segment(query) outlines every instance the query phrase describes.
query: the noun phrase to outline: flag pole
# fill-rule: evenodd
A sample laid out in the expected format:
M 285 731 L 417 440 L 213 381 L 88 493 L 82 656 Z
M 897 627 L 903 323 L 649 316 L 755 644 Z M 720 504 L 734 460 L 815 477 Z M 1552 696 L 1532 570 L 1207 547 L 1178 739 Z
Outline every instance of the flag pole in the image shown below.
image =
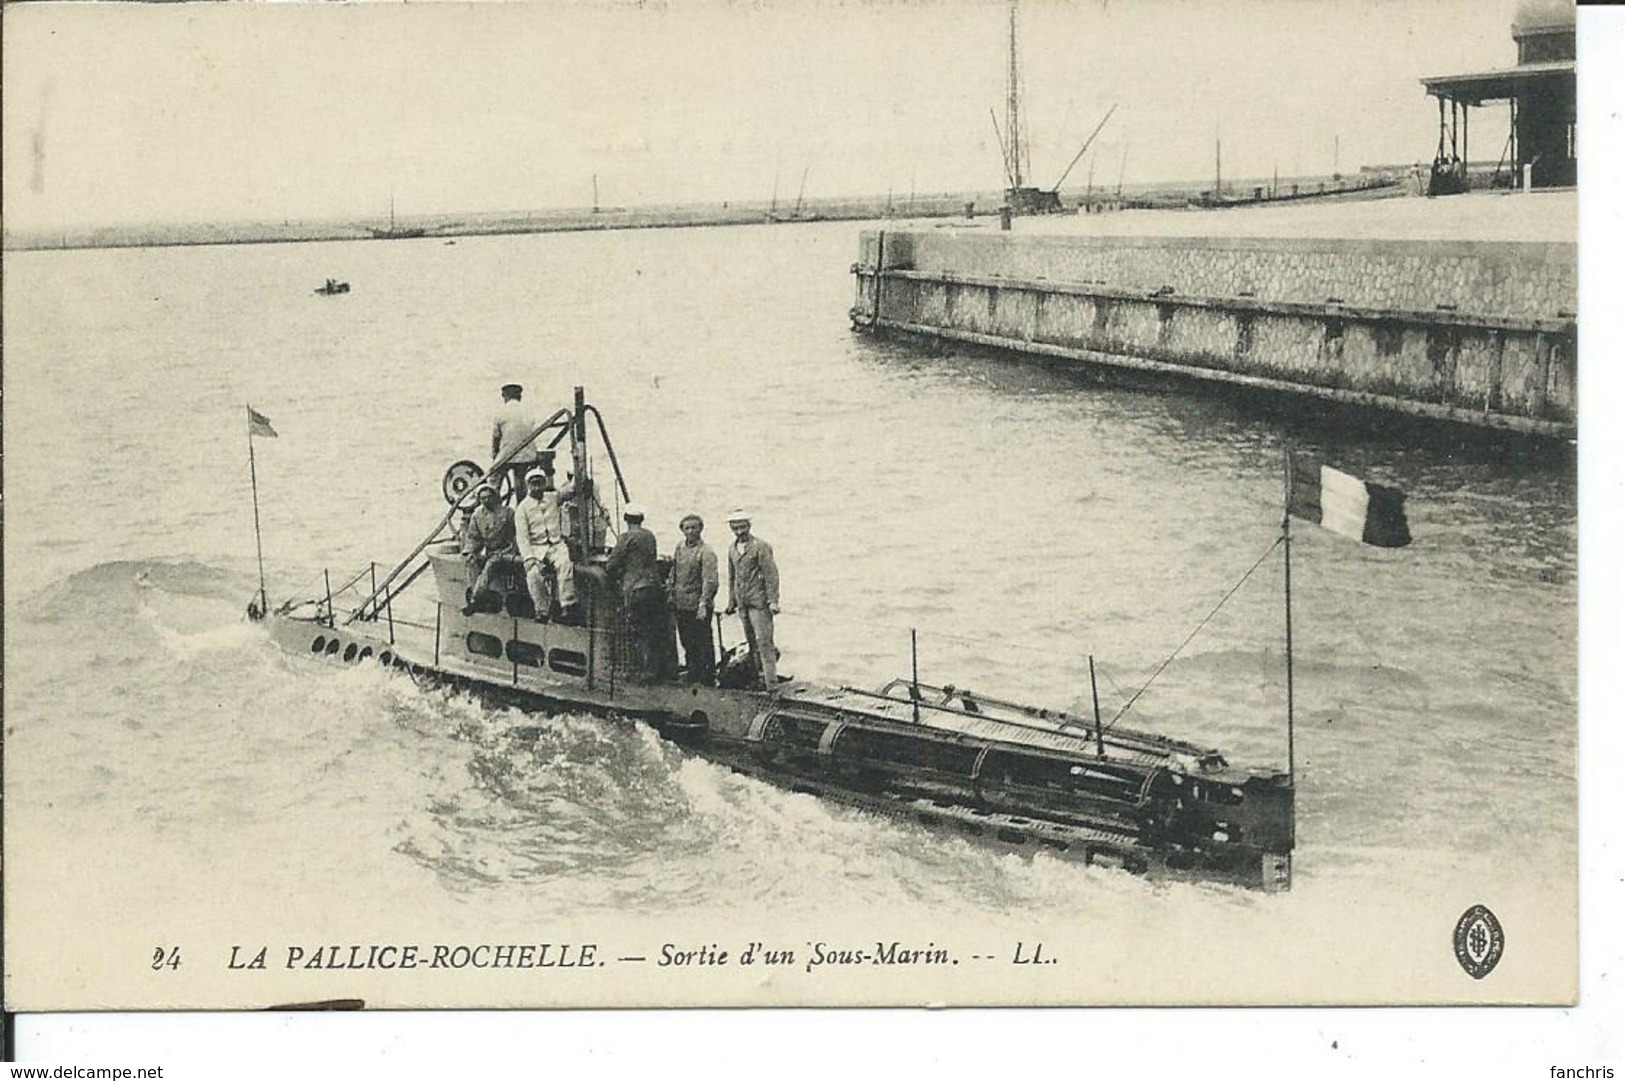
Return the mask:
M 910 628 L 911 642 L 911 668 L 912 674 L 911 693 L 913 721 L 917 726 L 920 722 L 920 714 L 919 710 L 920 696 L 918 666 L 917 639 L 917 632 L 916 628 Z
M 268 599 L 266 594 L 260 524 L 257 495 L 257 473 L 255 461 L 253 439 L 253 412 L 251 407 L 245 403 L 246 417 L 248 421 L 248 443 L 251 472 L 251 485 L 253 505 L 257 560 L 259 575 L 260 610 L 263 615 L 268 609 Z
M 1292 484 L 1292 454 L 1289 447 L 1285 452 L 1285 496 L 1282 527 L 1284 554 L 1284 583 L 1287 717 L 1288 765 L 1289 781 L 1295 782 L 1294 711 L 1293 654 L 1291 579 L 1291 536 L 1290 531 Z

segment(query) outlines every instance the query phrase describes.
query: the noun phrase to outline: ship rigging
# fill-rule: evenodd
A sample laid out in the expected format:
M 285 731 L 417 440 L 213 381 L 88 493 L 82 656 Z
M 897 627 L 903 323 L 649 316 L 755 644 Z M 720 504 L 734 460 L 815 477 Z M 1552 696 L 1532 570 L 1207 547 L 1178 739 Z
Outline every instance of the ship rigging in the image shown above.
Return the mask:
M 1012 214 L 1021 215 L 1060 213 L 1064 210 L 1060 196 L 1060 188 L 1115 111 L 1116 105 L 1111 106 L 1082 145 L 1054 185 L 1047 189 L 1031 185 L 1030 139 L 1024 128 L 1021 114 L 1023 90 L 1018 53 L 1018 0 L 1010 0 L 1008 12 L 1008 55 L 1005 103 L 1005 123 L 1001 129 L 996 115 L 990 114 L 1001 150 L 1006 184 L 1005 205 Z

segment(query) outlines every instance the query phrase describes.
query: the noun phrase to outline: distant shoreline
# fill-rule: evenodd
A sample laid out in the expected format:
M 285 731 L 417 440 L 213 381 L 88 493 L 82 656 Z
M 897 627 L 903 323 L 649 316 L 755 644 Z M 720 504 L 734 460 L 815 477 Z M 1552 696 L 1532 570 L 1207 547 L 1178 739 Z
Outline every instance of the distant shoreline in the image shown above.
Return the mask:
M 820 221 L 864 221 L 996 218 L 1003 201 L 1002 191 L 975 191 L 959 193 L 940 193 L 903 199 L 867 197 L 809 200 L 797 210 L 766 203 L 717 204 L 430 215 L 402 218 L 393 223 L 376 219 L 215 223 L 173 223 L 6 232 L 3 250 L 26 251 L 364 241 L 369 240 L 450 240 L 472 236 L 809 223 Z M 1256 205 L 1264 188 L 1248 180 L 1226 184 L 1224 199 L 1217 204 L 1197 184 L 1159 185 L 1125 194 L 1069 194 L 1065 200 L 1068 213 L 1081 208 L 1086 200 L 1093 209 L 1176 208 L 1192 205 Z M 1325 198 L 1370 187 L 1378 170 L 1337 178 L 1297 178 L 1288 193 L 1263 197 L 1264 202 Z
M 35 251 L 398 240 L 454 240 L 460 237 L 729 226 L 798 224 L 822 221 L 857 221 L 964 217 L 966 200 L 916 200 L 912 209 L 864 203 L 806 209 L 800 213 L 771 213 L 760 207 L 664 208 L 560 211 L 529 215 L 418 219 L 398 222 L 394 228 L 350 222 L 194 224 L 111 227 L 44 234 L 35 232 L 6 237 L 5 251 Z M 976 216 L 997 215 L 996 204 L 985 203 Z

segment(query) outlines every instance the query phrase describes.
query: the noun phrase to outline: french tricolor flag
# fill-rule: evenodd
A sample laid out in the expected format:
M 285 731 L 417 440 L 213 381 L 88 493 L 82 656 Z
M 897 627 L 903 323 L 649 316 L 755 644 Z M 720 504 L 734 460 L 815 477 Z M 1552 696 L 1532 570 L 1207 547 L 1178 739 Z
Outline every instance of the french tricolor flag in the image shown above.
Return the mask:
M 278 434 L 274 429 L 269 418 L 248 406 L 247 409 L 250 435 L 268 438 L 278 438 Z
M 1287 508 L 1289 514 L 1318 524 L 1327 529 L 1375 546 L 1395 548 L 1409 545 L 1411 538 L 1404 509 L 1405 494 L 1397 489 L 1365 481 L 1311 459 L 1293 455 L 1290 460 L 1290 485 Z

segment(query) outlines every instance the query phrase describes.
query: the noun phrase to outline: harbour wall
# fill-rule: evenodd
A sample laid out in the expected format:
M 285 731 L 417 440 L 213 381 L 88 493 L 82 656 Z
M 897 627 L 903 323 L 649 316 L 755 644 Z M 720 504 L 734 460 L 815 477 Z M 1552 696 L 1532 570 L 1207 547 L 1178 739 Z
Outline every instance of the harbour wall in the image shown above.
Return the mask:
M 861 236 L 852 319 L 856 328 L 957 340 L 1084 364 L 1132 369 L 1541 435 L 1572 437 L 1575 432 L 1577 253 L 1573 243 L 1392 240 L 1072 236 L 871 231 Z

